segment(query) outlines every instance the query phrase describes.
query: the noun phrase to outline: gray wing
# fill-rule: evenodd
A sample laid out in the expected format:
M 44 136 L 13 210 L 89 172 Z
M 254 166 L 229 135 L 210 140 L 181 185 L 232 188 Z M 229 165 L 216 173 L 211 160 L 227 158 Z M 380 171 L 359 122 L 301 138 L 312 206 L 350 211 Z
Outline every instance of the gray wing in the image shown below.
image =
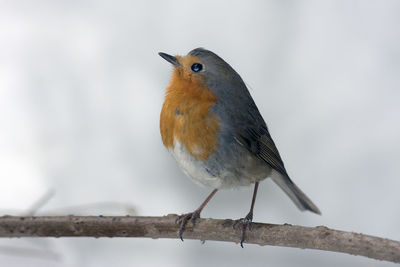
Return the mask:
M 240 144 L 246 148 L 252 153 L 258 157 L 263 160 L 272 168 L 284 175 L 287 175 L 284 164 L 276 147 L 269 133 L 265 123 L 263 123 L 264 125 L 257 126 L 255 125 L 251 125 L 243 128 L 235 134 L 235 140 Z
M 272 168 L 284 175 L 287 175 L 284 165 L 277 149 L 269 133 L 266 125 L 246 86 L 240 76 L 236 75 L 234 81 L 231 76 L 228 77 L 232 78 L 228 81 L 231 83 L 226 89 L 217 91 L 217 93 L 224 93 L 218 96 L 219 100 L 218 104 L 213 107 L 216 114 L 221 117 L 226 126 L 230 130 L 230 134 L 239 144 L 243 146 L 249 151 L 264 161 Z M 212 84 L 211 88 L 219 88 L 220 84 Z
M 239 144 L 243 146 L 254 155 L 261 159 L 272 168 L 282 174 L 282 177 L 272 177 L 275 183 L 287 194 L 300 210 L 308 210 L 318 214 L 322 214 L 321 213 L 317 206 L 297 187 L 289 177 L 285 169 L 284 164 L 276 147 L 268 131 L 267 127 L 254 102 L 251 102 L 247 109 L 247 113 L 243 113 L 239 115 L 237 120 L 241 124 L 236 124 L 234 138 Z

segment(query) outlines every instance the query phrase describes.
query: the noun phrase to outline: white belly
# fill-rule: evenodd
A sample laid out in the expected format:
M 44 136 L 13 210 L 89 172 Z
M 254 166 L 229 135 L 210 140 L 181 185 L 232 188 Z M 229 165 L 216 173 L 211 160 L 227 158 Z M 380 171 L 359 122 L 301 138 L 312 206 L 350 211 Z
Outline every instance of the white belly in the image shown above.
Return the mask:
M 173 155 L 183 172 L 197 184 L 219 189 L 228 188 L 234 188 L 242 186 L 247 186 L 255 182 L 265 179 L 271 170 L 262 163 L 262 167 L 254 163 L 254 158 L 249 155 L 241 158 L 241 162 L 233 162 L 229 161 L 225 163 L 213 164 L 213 157 L 206 161 L 198 160 L 189 154 L 184 147 L 179 141 L 175 140 L 173 149 L 168 150 Z
M 208 171 L 204 162 L 196 159 L 188 153 L 181 143 L 175 140 L 173 149 L 168 150 L 174 157 L 177 162 L 184 173 L 196 183 L 200 185 L 207 186 L 214 188 L 222 188 L 222 179 L 213 175 Z

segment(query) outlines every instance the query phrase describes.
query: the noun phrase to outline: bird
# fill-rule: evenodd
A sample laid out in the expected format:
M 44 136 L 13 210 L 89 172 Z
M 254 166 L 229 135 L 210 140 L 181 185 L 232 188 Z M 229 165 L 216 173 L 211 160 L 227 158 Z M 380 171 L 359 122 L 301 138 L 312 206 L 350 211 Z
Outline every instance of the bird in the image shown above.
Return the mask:
M 242 248 L 245 240 L 246 229 L 251 230 L 254 206 L 259 184 L 263 179 L 270 178 L 281 188 L 300 210 L 307 210 L 317 214 L 322 214 L 318 208 L 299 188 L 290 178 L 265 122 L 240 75 L 226 62 L 214 52 L 201 48 L 196 48 L 184 56 L 173 56 L 162 52 L 158 54 L 173 66 L 172 76 L 166 90 L 160 116 L 160 131 L 163 144 L 172 155 L 184 173 L 196 183 L 214 189 L 205 200 L 195 211 L 178 216 L 179 231 L 178 235 L 182 241 L 186 225 L 190 220 L 194 226 L 203 209 L 218 190 L 248 186 L 254 183 L 254 189 L 249 212 L 245 217 L 234 221 L 233 227 L 241 230 L 240 244 Z

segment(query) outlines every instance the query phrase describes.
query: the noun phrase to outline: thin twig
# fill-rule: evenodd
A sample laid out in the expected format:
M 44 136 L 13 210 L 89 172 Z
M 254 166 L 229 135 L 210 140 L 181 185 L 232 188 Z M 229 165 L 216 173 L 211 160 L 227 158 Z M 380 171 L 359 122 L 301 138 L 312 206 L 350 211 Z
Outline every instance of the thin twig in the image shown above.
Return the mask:
M 0 246 L 0 254 L 3 254 L 9 256 L 13 256 L 21 258 L 21 257 L 25 257 L 33 259 L 36 258 L 36 259 L 47 260 L 58 262 L 60 262 L 61 258 L 61 255 L 51 250 L 47 249 L 40 249 L 31 247 L 27 247 L 5 246 Z
M 123 217 L 105 216 L 64 216 L 22 217 L 6 216 L 0 217 L 0 237 L 60 237 L 64 236 L 73 237 L 136 237 L 159 238 L 178 238 L 178 225 L 174 224 L 178 215 L 169 215 L 162 217 L 153 217 L 127 216 Z M 316 249 L 322 250 L 340 252 L 400 263 L 400 242 L 392 240 L 356 233 L 334 230 L 323 226 L 311 227 L 254 223 L 252 230 L 246 233 L 245 243 L 266 245 Z M 194 227 L 189 223 L 183 236 L 186 239 L 210 240 L 232 242 L 237 243 L 240 239 L 240 231 L 232 228 L 233 220 L 199 219 Z
M 23 215 L 26 216 L 34 216 L 38 211 L 41 208 L 46 204 L 47 204 L 50 199 L 55 195 L 55 190 L 53 189 L 49 189 L 49 190 L 36 201 L 35 201 L 27 211 L 25 211 Z

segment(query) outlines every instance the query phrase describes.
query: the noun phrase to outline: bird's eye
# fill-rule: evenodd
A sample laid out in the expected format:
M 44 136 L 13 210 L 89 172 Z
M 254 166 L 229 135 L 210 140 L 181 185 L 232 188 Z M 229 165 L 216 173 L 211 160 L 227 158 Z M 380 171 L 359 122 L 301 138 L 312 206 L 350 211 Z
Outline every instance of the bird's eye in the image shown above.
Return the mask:
M 192 71 L 197 72 L 201 71 L 203 67 L 202 64 L 198 63 L 194 63 L 193 65 L 192 63 L 191 69 Z

